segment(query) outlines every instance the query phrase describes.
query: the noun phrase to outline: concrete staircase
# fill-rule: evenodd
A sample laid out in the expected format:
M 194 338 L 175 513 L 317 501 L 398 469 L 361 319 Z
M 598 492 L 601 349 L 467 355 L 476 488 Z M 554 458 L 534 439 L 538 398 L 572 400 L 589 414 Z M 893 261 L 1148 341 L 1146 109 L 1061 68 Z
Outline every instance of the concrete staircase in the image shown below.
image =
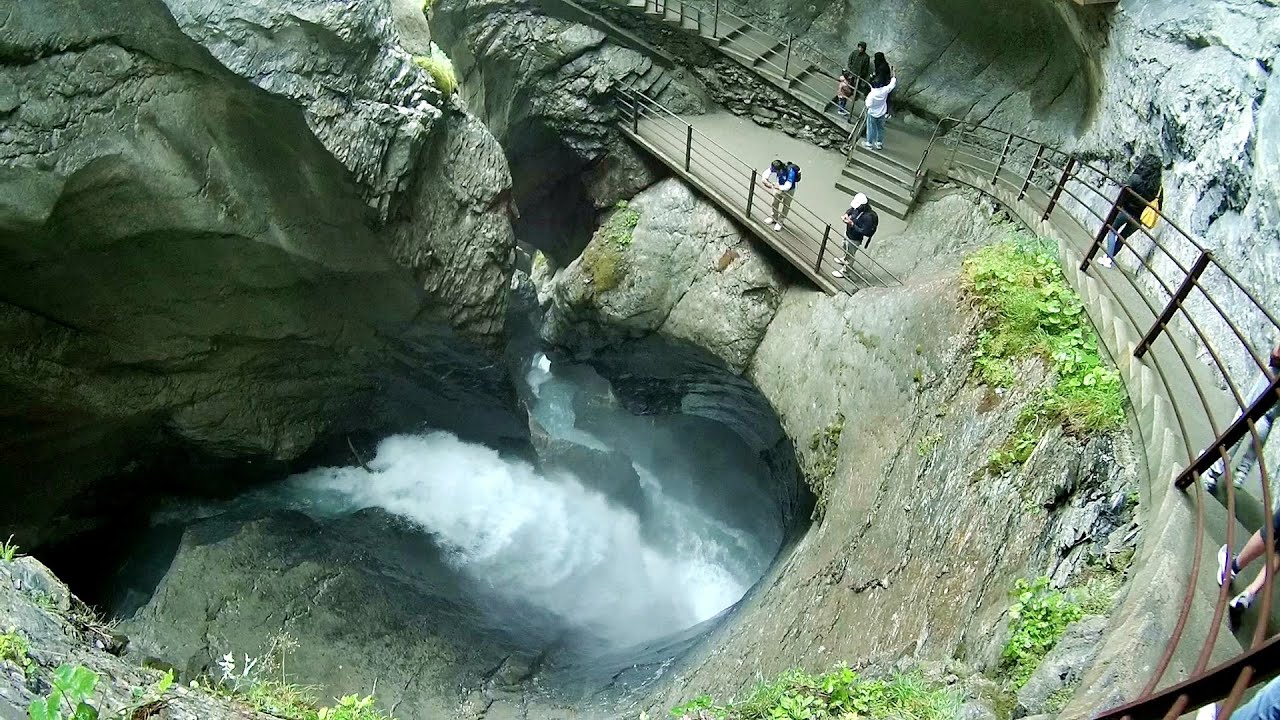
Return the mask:
M 866 194 L 876 210 L 905 220 L 921 187 L 917 179 L 917 169 L 927 143 L 923 138 L 895 126 L 890 126 L 886 128 L 885 150 L 868 150 L 860 146 L 860 140 L 854 139 L 855 145 L 849 156 L 849 163 L 843 168 L 841 177 L 836 183 L 837 188 L 850 195 L 861 192 Z

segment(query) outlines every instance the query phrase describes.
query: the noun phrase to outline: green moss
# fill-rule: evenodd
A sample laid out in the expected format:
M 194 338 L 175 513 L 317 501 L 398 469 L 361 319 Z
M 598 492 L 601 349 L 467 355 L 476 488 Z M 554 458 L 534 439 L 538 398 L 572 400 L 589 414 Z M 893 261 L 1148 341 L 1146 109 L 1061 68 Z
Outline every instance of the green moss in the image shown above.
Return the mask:
M 1066 706 L 1074 695 L 1078 687 L 1078 683 L 1074 683 L 1063 687 L 1048 696 L 1045 702 L 1045 708 L 1047 712 L 1054 714 L 1060 713 Z
M 423 0 L 422 9 L 423 14 L 428 15 L 433 3 L 433 0 Z
M 1047 577 L 1042 576 L 1031 580 L 1019 579 L 1014 586 L 1015 601 L 1010 608 L 1010 636 L 1003 649 L 1001 671 L 1015 690 L 1025 685 L 1041 661 L 1057 643 L 1069 625 L 1083 616 L 1083 609 L 1066 593 L 1052 588 Z
M 1038 356 L 1052 368 L 1053 385 L 1031 401 L 1015 423 L 1014 433 L 992 456 L 988 469 L 998 473 L 1026 461 L 1045 430 L 1062 422 L 1073 433 L 1095 433 L 1117 429 L 1124 423 L 1126 398 L 1118 372 L 1103 365 L 1096 338 L 1079 297 L 1067 284 L 1059 265 L 1055 247 L 1048 241 L 1012 231 L 1006 240 L 979 250 L 965 261 L 963 271 L 967 294 L 985 317 L 974 359 L 974 370 L 982 381 L 994 386 L 1009 387 L 1015 383 L 1014 361 Z
M 453 66 L 450 60 L 442 55 L 440 57 L 424 56 L 414 56 L 414 63 L 428 73 L 432 78 L 437 89 L 446 96 L 454 94 L 458 88 L 458 84 Z
M 935 450 L 942 440 L 942 436 L 939 432 L 925 437 L 920 440 L 917 447 L 918 454 L 922 457 L 928 456 Z
M 817 677 L 798 669 L 786 672 L 774 680 L 759 684 L 745 701 L 720 706 L 711 697 L 703 695 L 686 704 L 672 709 L 670 715 L 675 718 L 712 717 L 727 720 L 791 720 L 856 717 L 872 719 L 907 718 L 914 720 L 950 720 L 959 709 L 959 698 L 947 688 L 931 684 L 915 673 L 896 674 L 888 678 L 865 678 L 843 665 Z
M 829 484 L 836 471 L 839 445 L 846 417 L 841 413 L 837 413 L 836 418 L 828 425 L 811 436 L 808 474 L 810 486 L 816 498 L 814 519 L 821 518 L 825 513 Z
M 628 270 L 624 250 L 632 244 L 640 215 L 624 201 L 620 201 L 599 229 L 596 235 L 583 253 L 583 268 L 588 274 L 595 292 L 604 293 L 621 285 Z

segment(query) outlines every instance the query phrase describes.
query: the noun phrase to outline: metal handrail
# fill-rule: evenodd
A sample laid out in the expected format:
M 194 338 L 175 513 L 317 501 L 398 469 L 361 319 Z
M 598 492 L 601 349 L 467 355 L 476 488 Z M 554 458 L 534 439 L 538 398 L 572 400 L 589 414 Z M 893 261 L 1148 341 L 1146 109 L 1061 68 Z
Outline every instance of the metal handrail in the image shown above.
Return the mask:
M 1256 421 L 1280 402 L 1280 382 L 1264 361 L 1240 324 L 1263 325 L 1273 335 L 1280 330 L 1275 314 L 1227 268 L 1222 266 L 1200 239 L 1184 230 L 1161 210 L 1155 212 L 1169 230 L 1157 235 L 1137 222 L 1141 240 L 1159 254 L 1159 263 L 1138 253 L 1128 238 L 1120 246 L 1120 258 L 1134 258 L 1137 272 L 1113 271 L 1095 277 L 1115 297 L 1134 294 L 1155 319 L 1134 351 L 1134 362 L 1149 362 L 1167 398 L 1175 398 L 1177 372 L 1188 378 L 1214 439 L 1207 447 L 1193 441 L 1189 420 L 1178 403 L 1170 402 L 1187 452 L 1187 465 L 1174 484 L 1180 488 L 1195 486 L 1196 549 L 1175 627 L 1156 667 L 1137 701 L 1099 715 L 1100 720 L 1172 717 L 1209 701 L 1227 698 L 1221 712 L 1229 714 L 1247 687 L 1280 670 L 1276 641 L 1264 642 L 1272 597 L 1271 570 L 1276 548 L 1270 519 L 1273 508 L 1271 478 Z M 1261 620 L 1248 649 L 1223 667 L 1207 669 L 1229 594 L 1225 587 L 1217 592 L 1213 621 L 1189 680 L 1155 693 L 1184 635 L 1199 576 L 1205 524 L 1204 493 L 1200 491 L 1200 476 L 1216 459 L 1226 460 L 1223 482 L 1226 492 L 1228 545 L 1234 550 L 1234 518 L 1237 498 L 1232 477 L 1236 442 L 1247 438 L 1252 446 L 1262 478 L 1262 492 L 1265 583 L 1261 595 Z M 1124 223 L 1119 206 L 1122 197 L 1138 195 L 1106 171 L 1025 136 L 953 118 L 940 120 L 916 174 L 926 174 L 928 157 L 939 142 L 951 146 L 948 173 L 957 178 L 957 167 L 987 179 L 978 188 L 1003 200 L 1002 193 L 1035 207 L 1042 222 L 1066 211 L 1064 196 L 1079 206 L 1069 216 L 1084 229 L 1099 221 L 1099 229 L 1083 252 L 1080 269 L 1086 273 L 1109 233 Z M 1259 372 L 1272 383 L 1259 397 L 1248 397 L 1241 373 L 1232 369 L 1227 355 L 1247 356 L 1255 369 L 1242 372 L 1256 376 Z M 1201 361 L 1184 350 L 1172 325 L 1176 319 L 1209 358 Z M 1240 416 L 1224 429 L 1218 418 L 1224 388 Z M 1223 291 L 1247 298 L 1244 309 L 1228 316 Z M 1204 321 L 1228 328 L 1231 348 L 1223 349 Z M 1118 311 L 1140 332 L 1143 325 L 1130 306 L 1117 302 Z M 1172 244 L 1180 243 L 1195 254 L 1195 262 L 1186 262 Z M 1168 338 L 1172 353 L 1152 348 L 1161 338 Z M 1218 379 L 1201 379 L 1207 369 Z M 1178 276 L 1166 277 L 1171 268 Z
M 745 193 L 745 216 L 750 217 L 754 203 L 755 186 L 759 181 L 758 170 L 695 128 L 688 122 L 652 98 L 637 90 L 619 88 L 618 93 L 621 123 L 638 136 L 643 136 L 642 127 L 648 129 L 683 154 L 685 172 L 723 179 L 735 177 L 750 179 L 737 192 Z M 810 234 L 791 232 L 786 236 L 817 255 L 816 266 L 809 270 L 825 277 L 832 268 L 831 254 L 842 252 L 837 248 L 827 248 L 832 242 L 843 243 L 843 229 L 838 234 L 831 224 L 801 202 L 793 200 L 790 205 L 789 231 L 799 226 L 808 230 Z M 901 283 L 900 279 L 864 250 L 855 254 L 847 270 L 857 278 L 849 277 L 840 286 L 846 293 L 856 290 L 855 280 L 866 286 L 883 286 Z M 735 210 L 741 211 L 741 199 L 713 198 L 736 206 Z M 651 121 L 641 125 L 642 118 Z

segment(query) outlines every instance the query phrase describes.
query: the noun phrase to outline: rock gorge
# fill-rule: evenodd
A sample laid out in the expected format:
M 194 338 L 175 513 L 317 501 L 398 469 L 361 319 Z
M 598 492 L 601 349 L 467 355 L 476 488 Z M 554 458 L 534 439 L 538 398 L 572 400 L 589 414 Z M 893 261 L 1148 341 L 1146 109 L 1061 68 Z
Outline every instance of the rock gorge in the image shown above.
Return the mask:
M 844 661 L 872 673 L 913 666 L 953 681 L 968 718 L 1060 713 L 1049 696 L 1073 689 L 1108 621 L 1089 617 L 1073 628 L 1071 647 L 1011 702 L 993 690 L 1014 579 L 1043 574 L 1064 585 L 1096 561 L 1131 556 L 1142 537 L 1143 465 L 1127 431 L 1083 439 L 1051 429 L 1023 467 L 988 474 L 989 459 L 1048 380 L 1041 365 L 1028 362 L 1016 387 L 996 393 L 971 374 L 978 318 L 961 293 L 962 258 L 1010 233 L 1006 214 L 973 192 L 933 182 L 881 257 L 904 283 L 831 298 L 815 290 L 784 260 L 617 133 L 611 89 L 644 79 L 678 113 L 769 108 L 779 130 L 826 148 L 837 143 L 808 112 L 707 50 L 681 52 L 674 67 L 644 47 L 679 48 L 680 38 L 619 39 L 559 1 L 434 0 L 429 23 L 412 0 L 221 2 L 215 0 L 21 1 L 0 24 L 0 488 L 0 528 L 36 556 L 0 565 L 0 630 L 20 629 L 42 668 L 67 657 L 102 674 L 101 702 L 121 706 L 152 677 L 138 666 L 175 667 L 182 682 L 215 673 L 221 652 L 263 653 L 278 630 L 298 635 L 296 677 L 326 697 L 375 690 L 382 708 L 403 718 L 655 718 L 698 694 L 739 698 L 758 682 L 798 665 L 818 672 Z M 902 77 L 902 110 L 926 121 L 953 114 L 1009 127 L 1124 172 L 1131 155 L 1152 150 L 1165 159 L 1170 213 L 1271 299 L 1280 229 L 1274 71 L 1280 15 L 1267 0 L 1077 7 L 1065 0 L 847 3 L 744 0 L 742 11 L 842 53 L 859 38 L 888 51 Z M 708 522 L 748 527 L 769 558 L 726 611 L 639 644 L 583 652 L 555 606 L 466 593 L 493 587 L 452 566 L 443 530 L 387 501 L 320 517 L 302 503 L 248 508 L 243 499 L 302 470 L 343 466 L 366 482 L 396 464 L 379 440 L 434 430 L 492 450 L 507 472 L 596 476 L 598 494 L 643 516 L 655 507 L 636 465 L 684 437 L 713 481 L 680 489 L 679 501 L 706 506 L 739 494 Z M 163 710 L 172 718 L 267 717 L 184 686 Z M 579 385 L 551 415 L 539 406 L 536 352 Z M 8 667 L 0 682 L 0 717 L 21 717 L 42 686 Z M 1110 673 L 1065 718 L 1134 696 L 1140 678 Z M 448 97 L 416 62 L 435 42 L 455 62 L 461 91 Z M 600 229 L 620 201 L 639 216 L 627 245 L 613 248 Z M 127 646 L 97 631 L 75 590 L 121 620 Z M 617 287 L 601 289 L 591 264 L 604 248 L 619 266 Z M 582 447 L 556 434 L 566 406 L 569 428 L 586 431 L 608 447 Z M 616 445 L 628 427 L 654 430 L 652 449 Z M 442 473 L 428 507 L 472 479 Z M 512 641 L 506 619 L 516 615 L 536 629 Z M 637 535 L 651 551 L 662 526 L 641 524 Z

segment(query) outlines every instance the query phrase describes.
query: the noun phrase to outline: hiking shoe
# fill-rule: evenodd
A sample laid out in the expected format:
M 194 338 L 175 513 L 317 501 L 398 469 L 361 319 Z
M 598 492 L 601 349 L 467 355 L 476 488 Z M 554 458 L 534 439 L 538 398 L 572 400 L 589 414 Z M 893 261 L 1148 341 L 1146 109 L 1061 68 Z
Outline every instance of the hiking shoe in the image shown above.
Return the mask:
M 1111 258 L 1106 256 L 1103 256 L 1098 259 L 1098 264 L 1105 268 L 1111 269 L 1114 265 L 1114 264 Z
M 843 278 L 844 276 L 843 272 L 839 269 L 838 269 L 831 272 L 832 277 L 839 278 Z
M 776 231 L 781 231 L 782 227 L 781 223 L 774 223 L 772 228 Z
M 1233 631 L 1239 628 L 1244 613 L 1251 607 L 1255 597 L 1253 593 L 1246 590 L 1231 600 L 1228 606 L 1228 617 L 1230 626 Z
M 1211 703 L 1201 707 L 1196 713 L 1195 720 L 1217 720 L 1218 714 L 1218 707 L 1215 703 Z
M 1227 545 L 1223 545 L 1219 550 L 1217 556 L 1219 572 L 1217 577 L 1219 586 L 1230 585 L 1238 571 L 1235 559 L 1231 557 L 1231 552 Z
M 877 148 L 872 143 L 866 142 L 865 141 L 858 144 L 866 150 L 873 150 Z
M 1219 476 L 1211 470 L 1203 475 L 1202 478 L 1203 485 L 1207 493 L 1212 495 L 1216 494 L 1217 485 Z
M 765 223 L 766 225 L 770 225 L 774 223 L 775 221 L 774 216 L 770 216 L 766 218 Z
M 884 144 L 882 143 L 876 143 L 875 145 L 875 149 L 879 150 L 883 150 L 884 148 Z

